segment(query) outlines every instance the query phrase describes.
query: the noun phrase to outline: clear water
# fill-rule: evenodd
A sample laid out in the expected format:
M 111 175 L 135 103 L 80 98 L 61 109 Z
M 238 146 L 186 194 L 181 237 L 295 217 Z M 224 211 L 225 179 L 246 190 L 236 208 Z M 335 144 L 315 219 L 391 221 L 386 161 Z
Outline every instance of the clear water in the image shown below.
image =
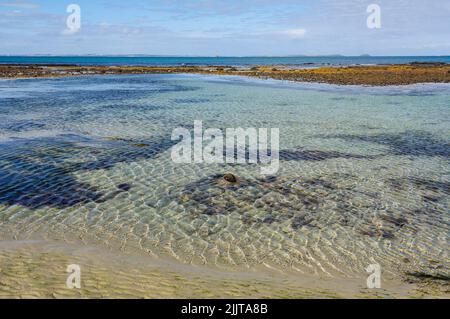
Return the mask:
M 450 222 L 448 210 L 449 190 L 450 85 L 421 85 L 377 88 L 353 86 L 346 87 L 318 84 L 301 84 L 230 77 L 187 75 L 138 75 L 134 76 L 99 76 L 75 78 L 6 80 L 0 82 L 0 238 L 30 239 L 37 238 L 102 245 L 115 250 L 135 251 L 155 257 L 173 258 L 182 263 L 224 268 L 264 268 L 324 276 L 346 276 L 363 272 L 368 265 L 377 262 L 388 272 L 395 274 L 410 272 L 446 276 L 450 274 L 448 251 Z M 191 128 L 195 120 L 202 120 L 205 127 L 280 127 L 281 165 L 277 176 L 263 177 L 257 165 L 240 165 L 174 164 L 170 156 L 172 129 L 181 126 Z M 238 185 L 227 184 L 220 175 L 229 171 L 239 177 Z
M 105 56 L 0 56 L 0 64 L 10 63 L 19 64 L 65 64 L 88 65 L 144 65 L 155 66 L 160 65 L 173 66 L 186 64 L 189 65 L 231 65 L 236 66 L 259 65 L 281 65 L 318 66 L 331 65 L 335 66 L 352 65 L 405 64 L 413 62 L 443 62 L 450 63 L 450 56 L 350 56 L 308 56 L 276 57 L 159 57 L 155 56 L 147 57 L 141 56 L 137 57 Z

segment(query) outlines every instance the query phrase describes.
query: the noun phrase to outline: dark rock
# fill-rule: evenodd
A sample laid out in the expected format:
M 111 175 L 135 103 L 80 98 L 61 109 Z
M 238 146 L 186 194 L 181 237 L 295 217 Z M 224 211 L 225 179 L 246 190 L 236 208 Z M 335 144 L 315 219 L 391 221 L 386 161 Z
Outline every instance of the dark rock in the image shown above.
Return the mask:
M 382 238 L 387 239 L 393 239 L 395 238 L 394 234 L 390 231 L 386 230 L 381 230 L 381 233 L 380 234 Z
M 225 180 L 230 183 L 236 183 L 237 181 L 236 175 L 235 177 L 234 175 L 230 173 L 227 173 L 223 175 L 224 180 Z
M 408 220 L 406 218 L 400 217 L 396 218 L 396 217 L 384 215 L 385 216 L 381 216 L 381 219 L 385 221 L 393 224 L 398 227 L 402 227 L 408 224 Z
M 131 188 L 132 187 L 131 184 L 125 183 L 117 185 L 117 188 L 123 191 L 129 191 Z
M 267 224 L 271 224 L 276 221 L 276 220 L 273 216 L 269 215 L 265 217 L 262 222 Z
M 140 143 L 134 143 L 136 144 L 131 144 L 131 146 L 142 148 L 144 147 L 148 147 L 149 145 L 150 144 Z
M 430 195 L 426 195 L 422 196 L 425 201 L 433 202 L 437 202 L 439 201 L 439 197 Z
M 301 227 L 309 225 L 312 221 L 312 219 L 306 219 L 306 217 L 304 216 L 296 216 L 293 220 L 291 224 L 291 227 L 296 230 L 297 229 L 301 228 Z
M 444 62 L 423 62 L 415 61 L 410 63 L 411 66 L 430 67 L 436 67 L 443 66 L 447 66 L 448 64 Z

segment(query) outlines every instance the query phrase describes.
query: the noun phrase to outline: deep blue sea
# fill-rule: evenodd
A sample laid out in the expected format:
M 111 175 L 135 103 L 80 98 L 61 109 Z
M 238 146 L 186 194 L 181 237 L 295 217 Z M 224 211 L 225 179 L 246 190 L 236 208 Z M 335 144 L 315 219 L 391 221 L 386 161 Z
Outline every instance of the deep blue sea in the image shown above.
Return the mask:
M 450 56 L 350 56 L 322 56 L 264 57 L 158 57 L 154 56 L 148 57 L 138 56 L 129 57 L 117 56 L 112 57 L 104 56 L 0 56 L 0 64 L 65 64 L 88 65 L 164 65 L 168 66 L 185 65 L 230 65 L 235 66 L 258 65 L 277 65 L 316 66 L 323 66 L 330 65 L 334 66 L 357 65 L 401 64 L 416 62 L 445 62 L 450 63 Z

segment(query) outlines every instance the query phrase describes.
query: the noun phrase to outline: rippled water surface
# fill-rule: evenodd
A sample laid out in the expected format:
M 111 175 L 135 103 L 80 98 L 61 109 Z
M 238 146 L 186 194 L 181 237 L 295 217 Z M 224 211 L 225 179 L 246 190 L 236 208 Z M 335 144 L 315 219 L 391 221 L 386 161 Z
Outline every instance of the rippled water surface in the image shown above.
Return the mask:
M 344 87 L 315 84 L 298 84 L 228 77 L 181 75 L 140 75 L 0 81 L 0 237 L 20 239 L 45 238 L 63 241 L 80 241 L 108 246 L 112 249 L 131 250 L 154 256 L 174 258 L 180 262 L 226 268 L 267 267 L 273 269 L 328 276 L 345 276 L 362 271 L 371 263 L 380 263 L 385 271 L 393 273 L 405 272 L 448 277 L 450 273 L 449 251 L 449 189 L 450 85 L 419 85 L 403 87 Z M 258 165 L 192 164 L 174 164 L 170 155 L 172 129 L 180 126 L 191 129 L 195 120 L 202 120 L 204 128 L 249 127 L 280 128 L 280 170 L 275 176 L 262 176 Z M 226 171 L 238 176 L 238 183 L 230 184 L 222 179 Z

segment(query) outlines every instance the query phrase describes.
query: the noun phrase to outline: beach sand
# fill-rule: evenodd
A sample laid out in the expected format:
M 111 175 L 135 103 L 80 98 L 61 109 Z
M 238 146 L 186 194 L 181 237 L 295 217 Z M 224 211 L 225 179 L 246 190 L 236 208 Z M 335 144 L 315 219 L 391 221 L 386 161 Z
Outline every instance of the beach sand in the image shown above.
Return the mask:
M 358 278 L 321 278 L 267 272 L 241 271 L 221 271 L 204 267 L 175 264 L 168 260 L 155 259 L 151 257 L 107 251 L 99 247 L 71 245 L 53 242 L 36 240 L 38 241 L 4 241 L 0 243 L 0 298 L 418 298 L 427 297 L 448 298 L 449 296 L 442 287 L 434 285 L 421 285 L 383 278 L 381 289 L 367 289 L 365 274 Z M 67 266 L 72 264 L 80 265 L 81 271 L 81 289 L 70 289 L 66 287 L 67 273 Z

